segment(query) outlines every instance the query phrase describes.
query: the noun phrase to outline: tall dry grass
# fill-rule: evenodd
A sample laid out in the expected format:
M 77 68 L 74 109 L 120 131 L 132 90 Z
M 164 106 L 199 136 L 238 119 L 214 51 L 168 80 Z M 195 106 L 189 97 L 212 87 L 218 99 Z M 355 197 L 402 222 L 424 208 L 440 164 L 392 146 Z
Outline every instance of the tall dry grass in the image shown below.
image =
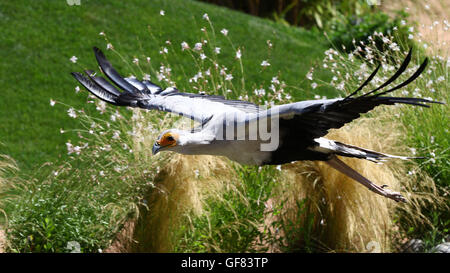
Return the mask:
M 14 187 L 14 181 L 18 179 L 15 175 L 18 170 L 16 162 L 10 157 L 6 155 L 0 155 L 0 253 L 3 253 L 8 246 L 8 242 L 6 239 L 4 230 L 8 227 L 8 217 L 4 209 L 5 209 L 6 202 L 10 199 L 10 192 Z
M 14 187 L 14 182 L 17 178 L 14 174 L 18 171 L 18 167 L 15 161 L 10 157 L 6 155 L 0 155 L 0 211 L 3 215 L 5 220 L 5 224 L 7 224 L 7 215 L 3 208 L 4 208 L 5 204 L 9 199 L 10 192 Z M 0 225 L 1 223 L 3 221 L 0 221 Z
M 432 227 L 432 223 L 423 210 L 448 207 L 445 198 L 437 192 L 433 179 L 414 161 L 391 160 L 383 165 L 357 159 L 342 159 L 350 166 L 377 184 L 386 185 L 392 190 L 402 192 L 409 202 L 401 205 L 376 194 L 322 162 L 297 162 L 281 166 L 281 172 L 274 172 L 270 179 L 276 180 L 271 197 L 265 201 L 264 217 L 258 222 L 250 222 L 237 213 L 233 219 L 221 226 L 214 226 L 214 215 L 210 208 L 215 202 L 235 213 L 225 198 L 230 192 L 241 197 L 234 201 L 249 206 L 252 200 L 246 195 L 245 188 L 239 187 L 239 183 L 247 183 L 237 169 L 230 167 L 235 164 L 223 158 L 206 156 L 184 156 L 171 154 L 160 166 L 161 170 L 155 181 L 157 191 L 152 191 L 148 196 L 149 203 L 140 217 L 129 222 L 129 228 L 119 236 L 115 250 L 121 249 L 125 251 L 148 251 L 163 252 L 187 249 L 179 246 L 180 241 L 203 245 L 200 251 L 230 252 L 221 242 L 221 229 L 230 228 L 229 232 L 235 232 L 238 226 L 257 227 L 261 234 L 253 239 L 253 246 L 241 251 L 269 251 L 273 252 L 292 251 L 356 252 L 392 252 L 406 235 L 398 228 L 401 224 Z M 402 107 L 382 107 L 338 130 L 332 130 L 326 137 L 342 142 L 386 153 L 401 155 L 412 155 L 405 138 L 408 128 L 401 123 Z M 313 90 L 318 85 L 330 85 L 339 90 L 349 89 L 347 93 L 367 76 L 368 66 L 357 61 L 352 54 L 346 56 L 331 49 L 326 52 L 323 67 L 328 67 L 335 76 L 330 83 L 313 79 L 312 70 L 307 76 Z M 374 85 L 383 81 L 394 67 L 386 64 L 381 75 L 375 78 Z M 137 141 L 142 148 L 135 151 L 150 150 L 154 138 Z M 386 43 L 395 51 L 399 60 L 403 57 L 402 52 L 398 52 L 390 36 Z M 200 219 L 207 220 L 208 226 L 198 231 L 199 226 L 194 223 Z M 378 53 L 383 63 L 389 63 L 388 53 Z M 196 232 L 202 233 L 201 238 L 192 238 Z M 373 62 L 371 54 L 368 62 Z
M 387 185 L 391 189 L 402 192 L 408 200 L 408 204 L 401 204 L 372 193 L 366 188 L 322 162 L 298 162 L 286 165 L 283 174 L 285 178 L 279 188 L 280 196 L 288 200 L 281 215 L 282 221 L 299 223 L 295 228 L 300 228 L 304 223 L 305 219 L 296 220 L 298 207 L 297 202 L 306 198 L 310 214 L 314 215 L 314 229 L 312 233 L 313 238 L 324 251 L 353 251 L 362 252 L 371 251 L 390 252 L 396 250 L 392 244 L 397 229 L 396 225 L 399 209 L 405 215 L 405 219 L 419 223 L 430 224 L 428 219 L 423 215 L 421 204 L 425 203 L 435 207 L 444 205 L 444 199 L 437 196 L 433 180 L 425 173 L 418 168 L 417 164 L 411 161 L 392 160 L 382 165 L 359 159 L 342 158 L 347 164 L 372 181 L 380 185 Z M 395 122 L 386 118 L 388 111 L 381 109 L 373 118 L 362 118 L 338 130 L 331 131 L 327 136 L 328 138 L 358 146 L 393 154 L 406 154 L 407 148 L 402 140 L 402 131 L 400 126 Z M 415 175 L 408 175 L 408 171 L 412 167 L 416 169 Z
M 266 204 L 267 210 L 263 221 L 257 223 L 262 231 L 267 230 L 272 238 L 267 237 L 263 241 L 255 242 L 255 250 L 265 247 L 266 251 L 274 252 L 304 250 L 306 245 L 310 251 L 339 252 L 395 252 L 395 240 L 399 236 L 397 222 L 400 211 L 410 221 L 430 225 L 429 221 L 421 212 L 424 204 L 436 207 L 445 205 L 444 200 L 437 195 L 433 180 L 419 169 L 417 164 L 411 161 L 392 160 L 383 164 L 376 164 L 365 160 L 344 158 L 346 163 L 371 180 L 380 185 L 388 185 L 390 189 L 402 192 L 409 202 L 405 204 L 400 204 L 376 194 L 322 162 L 296 162 L 282 166 L 272 196 Z M 140 218 L 130 222 L 128 233 L 124 233 L 111 251 L 142 252 L 172 252 L 181 237 L 194 230 L 180 232 L 180 227 L 207 212 L 205 200 L 223 202 L 224 191 L 233 190 L 245 200 L 245 193 L 234 185 L 242 182 L 229 160 L 220 157 L 204 156 L 187 156 L 171 154 L 168 160 L 161 166 L 161 170 L 154 182 L 157 190 L 150 193 L 148 207 L 141 213 Z M 328 134 L 328 138 L 371 149 L 393 154 L 405 154 L 409 150 L 402 141 L 402 126 L 390 118 L 393 111 L 382 107 L 371 117 L 362 118 L 338 130 L 334 130 Z M 209 242 L 208 249 L 211 251 L 224 252 L 228 250 Z M 415 174 L 407 174 L 411 168 L 415 168 Z M 244 221 L 237 217 L 235 221 Z

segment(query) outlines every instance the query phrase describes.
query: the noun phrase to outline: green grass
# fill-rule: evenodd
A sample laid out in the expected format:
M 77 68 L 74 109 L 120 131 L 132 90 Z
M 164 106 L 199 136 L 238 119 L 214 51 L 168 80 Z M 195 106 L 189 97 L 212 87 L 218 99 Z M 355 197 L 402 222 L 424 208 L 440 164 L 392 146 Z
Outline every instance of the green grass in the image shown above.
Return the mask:
M 1 57 L 7 61 L 0 63 L 2 74 L 11 76 L 1 78 L 6 100 L 0 100 L 0 120 L 5 129 L 0 132 L 1 154 L 8 154 L 18 161 L 23 179 L 18 183 L 5 187 L 12 196 L 5 208 L 8 216 L 10 231 L 8 235 L 12 246 L 11 251 L 64 252 L 69 241 L 78 241 L 83 252 L 93 252 L 107 247 L 126 219 L 137 214 L 136 207 L 143 204 L 142 195 L 152 189 L 152 180 L 157 164 L 148 156 L 149 150 L 131 154 L 121 147 L 125 143 L 132 148 L 133 140 L 126 134 L 136 125 L 126 120 L 132 115 L 125 109 L 119 110 L 125 118 L 113 124 L 108 118 L 118 108 L 108 107 L 105 114 L 99 114 L 94 105 L 86 103 L 86 92 L 75 93 L 76 82 L 68 73 L 88 68 L 97 69 L 91 46 L 102 47 L 114 66 L 124 75 L 133 74 L 141 78 L 143 73 L 151 74 L 153 81 L 161 63 L 172 68 L 172 79 L 179 89 L 194 92 L 193 87 L 202 88 L 202 84 L 193 85 L 187 80 L 209 64 L 198 62 L 197 56 L 193 59 L 189 52 L 181 52 L 181 42 L 186 41 L 192 46 L 202 38 L 208 38 L 209 43 L 222 48 L 220 56 L 212 56 L 211 48 L 204 50 L 222 65 L 227 66 L 235 79 L 224 84 L 233 90 L 232 96 L 252 94 L 255 88 L 268 88 L 273 76 L 290 84 L 286 89 L 295 100 L 313 97 L 314 93 L 307 91 L 310 83 L 304 79 L 309 67 L 321 57 L 326 45 L 325 40 L 299 28 L 293 28 L 213 6 L 190 1 L 82 1 L 81 6 L 69 6 L 63 1 L 34 2 L 28 1 L 2 2 L 0 6 L 4 19 L 0 23 L 4 33 L 1 38 Z M 67 155 L 66 141 L 79 146 L 89 143 L 80 156 Z M 149 114 L 158 132 L 169 124 L 157 120 L 163 114 Z M 66 112 L 70 106 L 80 110 L 76 119 L 69 117 Z M 93 121 L 104 128 L 96 127 L 94 135 L 87 133 Z M 324 96 L 334 94 L 331 88 L 318 89 Z M 201 16 L 208 12 L 215 31 Z M 113 129 L 121 132 L 120 140 L 113 140 Z M 106 42 L 114 44 L 115 52 L 106 51 Z M 238 48 L 243 52 L 241 61 L 234 59 Z M 170 53 L 162 56 L 159 52 L 162 47 L 167 47 Z M 261 63 L 264 59 L 271 63 L 270 67 L 263 69 Z M 219 33 L 225 27 L 229 32 L 227 38 Z M 74 55 L 79 58 L 75 65 L 68 60 Z M 134 56 L 140 59 L 140 66 L 132 64 Z M 112 146 L 111 152 L 99 148 L 108 144 Z M 50 99 L 60 102 L 53 107 L 49 105 Z M 209 37 L 201 31 L 202 26 L 207 28 Z M 116 166 L 125 167 L 124 171 L 116 172 Z M 146 64 L 146 56 L 151 57 L 151 65 Z M 50 165 L 38 169 L 45 161 Z M 99 32 L 106 32 L 107 41 Z M 165 10 L 165 16 L 160 16 L 160 10 Z M 268 39 L 274 48 L 268 49 Z M 318 72 L 326 79 L 327 73 Z M 241 67 L 245 67 L 244 80 Z M 60 128 L 68 132 L 61 135 Z M 147 133 L 151 142 L 153 134 Z M 15 28 L 7 27 L 14 24 Z
M 273 211 L 267 209 L 265 205 L 271 196 L 273 188 L 277 179 L 277 170 L 272 166 L 266 166 L 262 168 L 241 166 L 236 166 L 235 170 L 238 175 L 238 181 L 235 187 L 228 187 L 219 198 L 216 195 L 205 200 L 205 206 L 203 214 L 193 217 L 180 226 L 177 236 L 174 237 L 178 239 L 174 252 L 248 252 L 267 251 L 267 247 L 262 243 L 269 241 L 272 236 L 268 226 L 264 225 L 264 218 Z
M 251 92 L 252 85 L 261 84 L 268 81 L 280 71 L 285 81 L 296 87 L 307 87 L 302 82 L 309 66 L 323 53 L 326 41 L 302 29 L 284 26 L 229 10 L 197 2 L 176 0 L 166 1 L 81 1 L 81 6 L 70 6 L 64 1 L 19 1 L 1 1 L 0 26 L 3 32 L 0 38 L 0 67 L 3 98 L 0 102 L 0 122 L 2 126 L 0 133 L 0 154 L 8 154 L 17 160 L 20 168 L 29 173 L 44 162 L 67 159 L 65 143 L 68 139 L 75 138 L 74 134 L 60 134 L 58 130 L 77 127 L 77 121 L 67 116 L 63 111 L 49 107 L 49 99 L 60 101 L 77 108 L 90 108 L 85 103 L 85 93 L 75 94 L 74 89 L 77 84 L 69 73 L 84 68 L 97 69 L 91 47 L 98 46 L 105 49 L 106 42 L 98 33 L 104 30 L 113 46 L 126 58 L 127 64 L 115 56 L 108 55 L 117 69 L 126 76 L 131 70 L 129 65 L 133 57 L 140 57 L 142 62 L 149 55 L 156 67 L 163 59 L 159 52 L 165 41 L 170 40 L 175 51 L 183 40 L 193 46 L 199 40 L 201 27 L 209 25 L 201 16 L 207 12 L 213 20 L 218 42 L 226 41 L 219 32 L 223 27 L 229 30 L 229 36 L 235 45 L 242 47 L 247 82 L 246 89 Z M 169 55 L 168 62 L 176 67 L 182 67 L 184 73 L 179 70 L 173 72 L 178 87 L 186 88 L 186 77 L 191 77 L 197 72 L 192 70 L 192 60 L 188 58 L 174 58 Z M 268 58 L 272 67 L 261 73 L 260 62 Z M 296 91 L 293 95 L 297 98 L 312 97 L 311 93 Z M 222 50 L 226 65 L 235 52 Z M 270 40 L 275 44 L 269 58 L 266 41 Z M 75 54 L 82 67 L 72 64 L 69 60 Z M 164 9 L 166 16 L 160 16 L 159 11 Z

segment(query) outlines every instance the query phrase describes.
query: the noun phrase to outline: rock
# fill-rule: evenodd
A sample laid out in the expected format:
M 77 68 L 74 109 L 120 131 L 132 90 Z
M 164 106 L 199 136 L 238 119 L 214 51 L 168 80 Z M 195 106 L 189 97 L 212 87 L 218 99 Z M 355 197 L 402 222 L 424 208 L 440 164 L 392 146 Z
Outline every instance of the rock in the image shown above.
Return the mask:
M 441 244 L 440 244 L 435 247 L 430 251 L 433 253 L 450 253 L 450 242 L 446 242 Z
M 401 252 L 406 253 L 419 253 L 424 251 L 424 244 L 422 240 L 418 239 L 412 239 L 407 242 L 401 247 Z

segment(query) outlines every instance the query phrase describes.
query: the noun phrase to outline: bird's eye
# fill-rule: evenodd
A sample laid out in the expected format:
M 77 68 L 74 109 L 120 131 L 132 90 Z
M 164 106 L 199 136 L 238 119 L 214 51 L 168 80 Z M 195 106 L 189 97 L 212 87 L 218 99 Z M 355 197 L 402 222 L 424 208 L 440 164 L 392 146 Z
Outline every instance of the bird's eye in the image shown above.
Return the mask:
M 169 141 L 174 141 L 174 138 L 172 136 L 168 136 L 167 139 Z

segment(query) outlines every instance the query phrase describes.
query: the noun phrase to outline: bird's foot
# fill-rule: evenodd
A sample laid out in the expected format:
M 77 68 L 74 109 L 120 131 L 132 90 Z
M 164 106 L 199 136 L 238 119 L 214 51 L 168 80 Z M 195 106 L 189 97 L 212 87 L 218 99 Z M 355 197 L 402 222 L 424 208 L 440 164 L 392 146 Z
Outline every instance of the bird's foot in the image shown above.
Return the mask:
M 382 191 L 378 193 L 388 198 L 392 199 L 397 202 L 402 202 L 406 203 L 407 202 L 405 198 L 403 197 L 401 193 L 393 191 L 383 188 L 382 187 Z

